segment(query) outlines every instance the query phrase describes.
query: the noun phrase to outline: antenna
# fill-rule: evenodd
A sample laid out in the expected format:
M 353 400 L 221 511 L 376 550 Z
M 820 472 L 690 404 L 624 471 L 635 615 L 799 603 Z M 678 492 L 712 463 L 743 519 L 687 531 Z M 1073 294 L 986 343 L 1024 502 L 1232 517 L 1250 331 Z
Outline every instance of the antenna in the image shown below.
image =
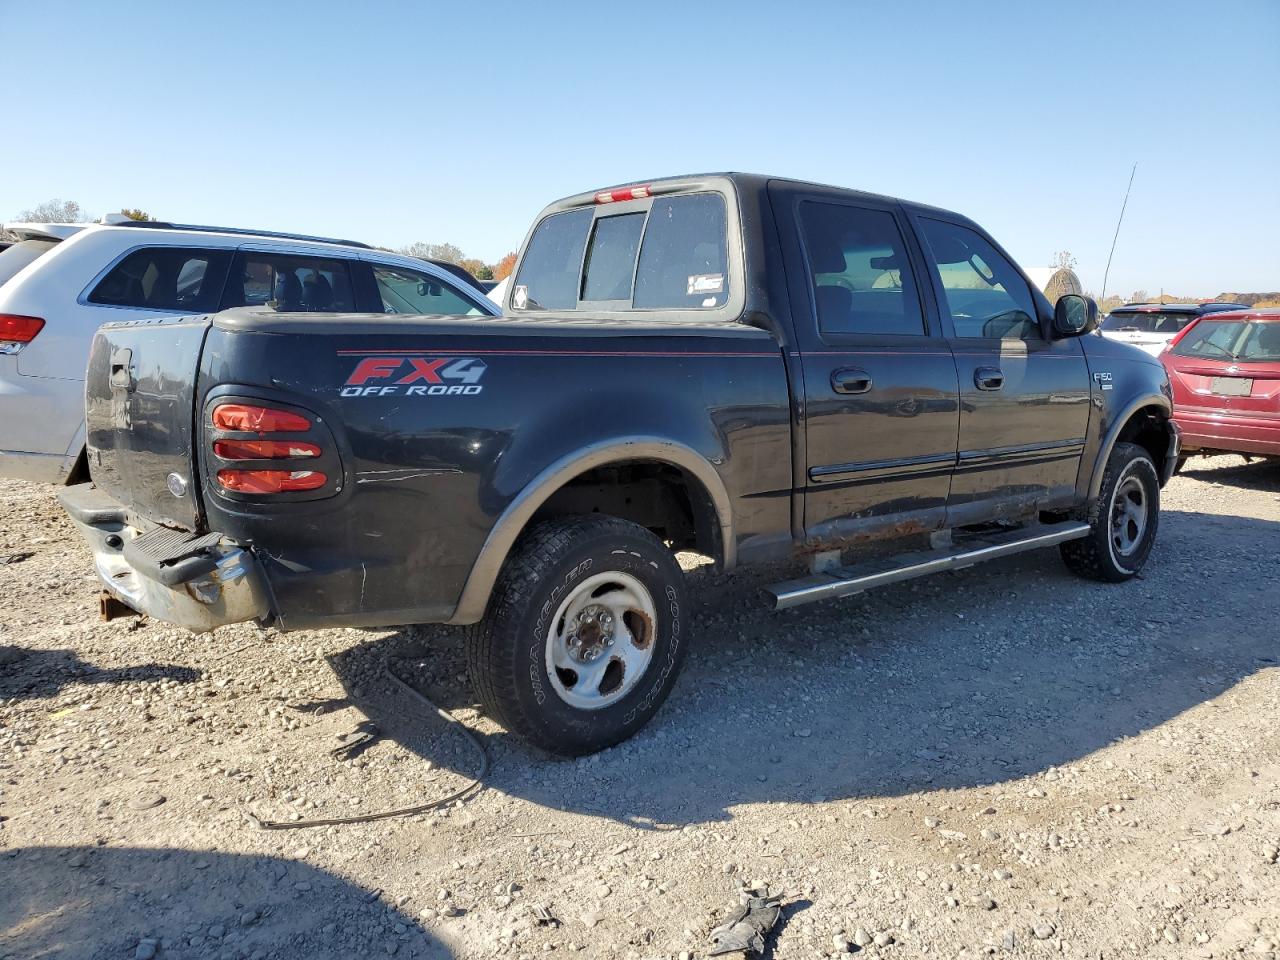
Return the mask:
M 1136 171 L 1137 162 L 1135 161 L 1123 201 L 1106 267 L 1100 297 L 1104 303 L 1106 299 L 1105 290 L 1110 267 L 1120 228 Z

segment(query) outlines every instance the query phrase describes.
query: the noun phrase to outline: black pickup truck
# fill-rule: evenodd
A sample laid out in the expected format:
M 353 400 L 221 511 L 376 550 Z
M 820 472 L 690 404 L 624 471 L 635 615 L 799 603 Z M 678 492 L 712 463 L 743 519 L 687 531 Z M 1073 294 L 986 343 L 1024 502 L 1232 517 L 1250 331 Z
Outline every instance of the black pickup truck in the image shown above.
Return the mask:
M 91 544 L 104 586 L 133 608 L 198 631 L 249 619 L 288 629 L 434 622 L 469 625 L 469 662 L 478 696 L 496 719 L 549 751 L 587 753 L 627 738 L 659 709 L 692 642 L 677 550 L 708 555 L 721 568 L 797 555 L 811 558 L 809 575 L 768 588 L 780 608 L 1054 544 L 1072 571 L 1104 581 L 1125 581 L 1145 564 L 1156 532 L 1160 491 L 1178 457 L 1167 377 L 1155 358 L 1093 335 L 1097 307 L 1077 295 L 1049 304 L 1002 249 L 972 220 L 937 208 L 844 189 L 730 173 L 670 179 L 582 194 L 548 206 L 525 239 L 501 318 L 282 314 L 263 309 L 107 324 L 95 337 L 86 386 L 90 484 L 64 490 L 62 501 Z M 869 557 L 843 566 L 841 550 L 876 544 Z

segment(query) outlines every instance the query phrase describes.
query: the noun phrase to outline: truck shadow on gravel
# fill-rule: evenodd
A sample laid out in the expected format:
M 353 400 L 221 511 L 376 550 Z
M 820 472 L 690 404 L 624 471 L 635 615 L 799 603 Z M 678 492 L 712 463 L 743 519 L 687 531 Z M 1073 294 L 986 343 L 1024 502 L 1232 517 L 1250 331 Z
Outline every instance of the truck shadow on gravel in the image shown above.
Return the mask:
M 1249 463 L 1242 462 L 1224 467 L 1211 465 L 1200 458 L 1190 458 L 1179 474 L 1193 480 L 1256 491 L 1280 494 L 1280 460 L 1266 460 Z
M 627 743 L 580 761 L 555 761 L 501 732 L 486 737 L 493 760 L 490 787 L 541 806 L 611 818 L 640 828 L 659 829 L 730 819 L 735 804 L 891 797 L 935 790 L 1006 785 L 1054 767 L 1084 762 L 1097 750 L 1161 724 L 1280 661 L 1273 625 L 1280 619 L 1280 592 L 1273 590 L 1272 556 L 1280 555 L 1280 523 L 1242 517 L 1165 511 L 1155 553 L 1143 577 L 1119 586 L 1074 579 L 1052 549 L 782 614 L 766 609 L 758 590 L 784 571 L 757 570 L 728 577 L 696 574 L 689 579 L 693 613 L 689 660 L 666 705 L 650 725 Z M 423 742 L 421 725 L 399 721 L 380 707 L 375 665 L 388 656 L 415 664 L 414 683 L 445 708 L 471 707 L 459 633 L 445 628 L 413 628 L 348 650 L 331 660 L 353 703 L 383 723 L 383 732 L 445 769 L 469 776 L 475 764 L 466 752 L 446 752 L 446 732 Z
M 0 872 L 5 892 L 0 898 L 0 958 L 58 957 L 64 960 L 100 960 L 153 956 L 199 958 L 345 959 L 370 954 L 445 960 L 454 954 L 426 929 L 372 892 L 302 863 L 269 857 L 157 848 L 53 847 L 20 848 L 0 853 Z
M 64 687 L 74 684 L 110 684 L 170 679 L 183 683 L 195 682 L 201 675 L 199 670 L 181 666 L 149 663 L 123 668 L 101 669 L 83 660 L 71 649 L 30 649 L 12 645 L 0 644 L 0 700 L 49 698 L 58 695 Z

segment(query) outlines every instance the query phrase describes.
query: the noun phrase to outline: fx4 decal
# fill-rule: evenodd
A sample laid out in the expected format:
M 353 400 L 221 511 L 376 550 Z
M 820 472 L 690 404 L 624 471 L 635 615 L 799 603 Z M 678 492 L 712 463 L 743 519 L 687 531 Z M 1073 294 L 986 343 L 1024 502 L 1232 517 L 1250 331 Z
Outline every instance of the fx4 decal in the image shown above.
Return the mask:
M 394 396 L 472 396 L 480 394 L 484 387 L 479 383 L 487 368 L 486 363 L 479 358 L 378 355 L 361 358 L 339 392 L 342 397 Z

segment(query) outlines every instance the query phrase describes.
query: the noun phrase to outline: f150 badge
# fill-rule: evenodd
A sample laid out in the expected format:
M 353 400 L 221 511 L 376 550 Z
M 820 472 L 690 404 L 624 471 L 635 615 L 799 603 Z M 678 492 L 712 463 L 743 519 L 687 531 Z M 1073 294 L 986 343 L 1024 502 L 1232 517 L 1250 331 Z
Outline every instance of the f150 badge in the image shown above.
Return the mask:
M 1113 378 L 1111 372 L 1094 372 L 1093 377 L 1103 391 L 1107 391 L 1113 389 Z
M 472 357 L 435 357 L 431 356 L 382 354 L 373 356 L 355 354 L 361 357 L 340 391 L 341 397 L 398 396 L 477 396 L 484 390 L 480 382 L 488 366 L 483 360 Z

